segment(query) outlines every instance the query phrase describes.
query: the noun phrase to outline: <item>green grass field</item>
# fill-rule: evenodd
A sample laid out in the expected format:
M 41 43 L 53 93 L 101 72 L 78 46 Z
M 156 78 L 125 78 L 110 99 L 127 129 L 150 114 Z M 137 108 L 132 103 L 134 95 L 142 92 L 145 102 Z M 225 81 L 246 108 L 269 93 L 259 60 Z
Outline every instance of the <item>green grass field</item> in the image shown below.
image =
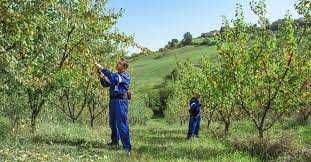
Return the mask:
M 156 85 L 160 84 L 165 76 L 171 72 L 175 68 L 178 61 L 182 61 L 188 59 L 194 62 L 198 62 L 202 56 L 209 56 L 212 60 L 214 57 L 216 52 L 216 48 L 214 47 L 201 46 L 197 47 L 192 46 L 190 47 L 186 47 L 168 51 L 164 53 L 156 53 L 156 54 L 143 57 L 139 57 L 136 61 L 131 62 L 131 66 L 133 70 L 132 72 L 132 76 L 134 83 L 136 86 L 136 91 L 140 91 L 145 90 L 151 88 Z M 162 56 L 158 58 L 158 55 L 162 55 Z
M 134 126 L 132 129 L 132 135 L 133 151 L 129 158 L 121 149 L 110 149 L 104 144 L 108 142 L 109 136 L 109 129 L 105 127 L 100 127 L 96 129 L 92 129 L 78 125 L 74 125 L 70 124 L 66 125 L 41 124 L 37 133 L 33 136 L 22 135 L 24 137 L 17 137 L 17 140 L 13 142 L 11 141 L 6 143 L 2 141 L 0 148 L 0 160 L 16 161 L 52 161 L 56 160 L 65 161 L 194 161 L 258 161 L 257 157 L 252 157 L 246 153 L 235 150 L 224 142 L 210 137 L 205 133 L 198 139 L 194 139 L 189 141 L 185 139 L 186 126 L 170 125 L 160 120 L 150 120 L 146 126 Z
M 105 145 L 109 140 L 110 129 L 106 127 L 98 127 L 93 129 L 77 124 L 70 124 L 58 125 L 46 123 L 40 124 L 36 135 L 21 134 L 17 136 L 15 140 L 0 141 L 0 161 L 183 161 L 226 161 L 230 162 L 235 161 L 239 162 L 248 161 L 261 161 L 259 157 L 250 155 L 249 153 L 234 149 L 226 139 L 218 139 L 212 136 L 208 129 L 203 125 L 201 130 L 199 139 L 185 140 L 187 125 L 169 124 L 160 119 L 150 119 L 145 126 L 135 126 L 131 127 L 131 133 L 133 148 L 131 155 L 127 156 L 122 149 L 110 149 Z M 254 135 L 255 131 L 249 122 L 240 121 L 235 123 L 232 128 L 230 138 L 246 139 Z M 305 147 L 310 149 L 310 126 L 303 127 L 300 126 L 282 131 L 291 132 L 296 137 L 298 145 L 305 145 Z M 275 126 L 275 132 L 281 133 L 280 126 Z M 213 123 L 212 128 L 216 128 L 221 129 L 217 123 Z

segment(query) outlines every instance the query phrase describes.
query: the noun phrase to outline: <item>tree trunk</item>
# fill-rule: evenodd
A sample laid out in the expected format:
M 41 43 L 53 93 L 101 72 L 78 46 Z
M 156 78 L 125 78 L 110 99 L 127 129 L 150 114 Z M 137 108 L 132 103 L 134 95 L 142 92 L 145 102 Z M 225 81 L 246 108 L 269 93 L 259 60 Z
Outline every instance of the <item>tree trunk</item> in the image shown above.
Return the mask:
M 31 117 L 31 133 L 35 133 L 36 129 L 36 120 L 37 116 L 35 111 L 33 109 Z
M 231 122 L 224 122 L 224 135 L 227 136 L 229 131 L 230 123 Z
M 263 139 L 264 135 L 264 131 L 263 128 L 257 128 L 258 130 L 259 138 L 262 139 Z
M 72 119 L 72 123 L 75 124 L 76 120 L 75 117 L 70 118 Z
M 15 117 L 12 123 L 12 127 L 13 133 L 17 132 L 19 128 L 20 122 L 19 124 L 20 118 L 18 117 L 19 116 Z
M 39 114 L 42 109 L 43 105 L 44 105 L 46 100 L 43 97 L 42 91 L 37 91 L 33 92 L 30 90 L 28 90 L 28 101 L 29 107 L 31 111 L 31 133 L 34 133 L 36 130 L 36 121 Z
M 183 124 L 183 120 L 181 116 L 180 118 L 180 124 L 182 127 Z
M 90 123 L 91 128 L 94 128 L 94 123 L 95 119 L 96 118 L 92 117 L 91 116 Z
M 209 113 L 208 121 L 207 125 L 207 129 L 209 129 L 212 122 L 213 117 L 215 110 L 215 108 L 213 108 L 212 112 Z
M 210 119 L 208 119 L 207 125 L 207 129 L 211 128 L 210 127 L 210 125 L 212 121 L 211 117 Z

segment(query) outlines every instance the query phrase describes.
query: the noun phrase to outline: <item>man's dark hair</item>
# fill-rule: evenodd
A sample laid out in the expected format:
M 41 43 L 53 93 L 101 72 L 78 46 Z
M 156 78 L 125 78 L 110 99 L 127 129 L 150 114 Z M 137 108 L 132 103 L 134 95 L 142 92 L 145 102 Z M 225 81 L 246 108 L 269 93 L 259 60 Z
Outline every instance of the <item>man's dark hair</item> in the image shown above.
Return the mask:
M 124 68 L 127 69 L 128 69 L 129 65 L 129 63 L 126 59 L 122 58 L 121 58 L 120 62 L 121 61 Z

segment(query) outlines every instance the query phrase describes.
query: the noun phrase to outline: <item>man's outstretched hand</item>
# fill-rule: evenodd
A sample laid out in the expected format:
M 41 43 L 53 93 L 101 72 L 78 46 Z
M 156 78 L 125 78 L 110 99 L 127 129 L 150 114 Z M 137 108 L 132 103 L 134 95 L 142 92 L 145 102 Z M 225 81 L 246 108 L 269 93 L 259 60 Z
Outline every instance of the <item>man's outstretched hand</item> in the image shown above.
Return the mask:
M 96 70 L 98 74 L 99 78 L 101 78 L 102 80 L 103 77 L 101 73 L 102 68 L 103 69 L 102 65 L 98 64 L 100 63 L 95 62 L 94 65 L 95 63 Z
M 95 62 L 95 67 L 96 65 L 97 70 L 99 70 L 103 69 L 102 65 L 98 64 L 100 63 Z

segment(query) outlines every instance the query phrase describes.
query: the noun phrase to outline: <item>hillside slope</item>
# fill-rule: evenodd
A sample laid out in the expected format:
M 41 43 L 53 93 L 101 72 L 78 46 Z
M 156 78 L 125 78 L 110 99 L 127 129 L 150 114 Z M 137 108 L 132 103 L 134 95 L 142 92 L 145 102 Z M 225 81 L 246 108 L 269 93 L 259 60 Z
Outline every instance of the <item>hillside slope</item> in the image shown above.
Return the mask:
M 202 56 L 209 56 L 212 60 L 215 56 L 216 52 L 216 47 L 200 46 L 197 47 L 193 46 L 188 47 L 180 48 L 174 50 L 170 50 L 162 53 L 156 53 L 152 55 L 146 56 L 142 56 L 131 62 L 132 75 L 135 86 L 135 91 L 140 91 L 152 88 L 156 85 L 160 84 L 165 76 L 171 72 L 176 66 L 176 62 L 189 59 L 194 62 L 198 62 Z

